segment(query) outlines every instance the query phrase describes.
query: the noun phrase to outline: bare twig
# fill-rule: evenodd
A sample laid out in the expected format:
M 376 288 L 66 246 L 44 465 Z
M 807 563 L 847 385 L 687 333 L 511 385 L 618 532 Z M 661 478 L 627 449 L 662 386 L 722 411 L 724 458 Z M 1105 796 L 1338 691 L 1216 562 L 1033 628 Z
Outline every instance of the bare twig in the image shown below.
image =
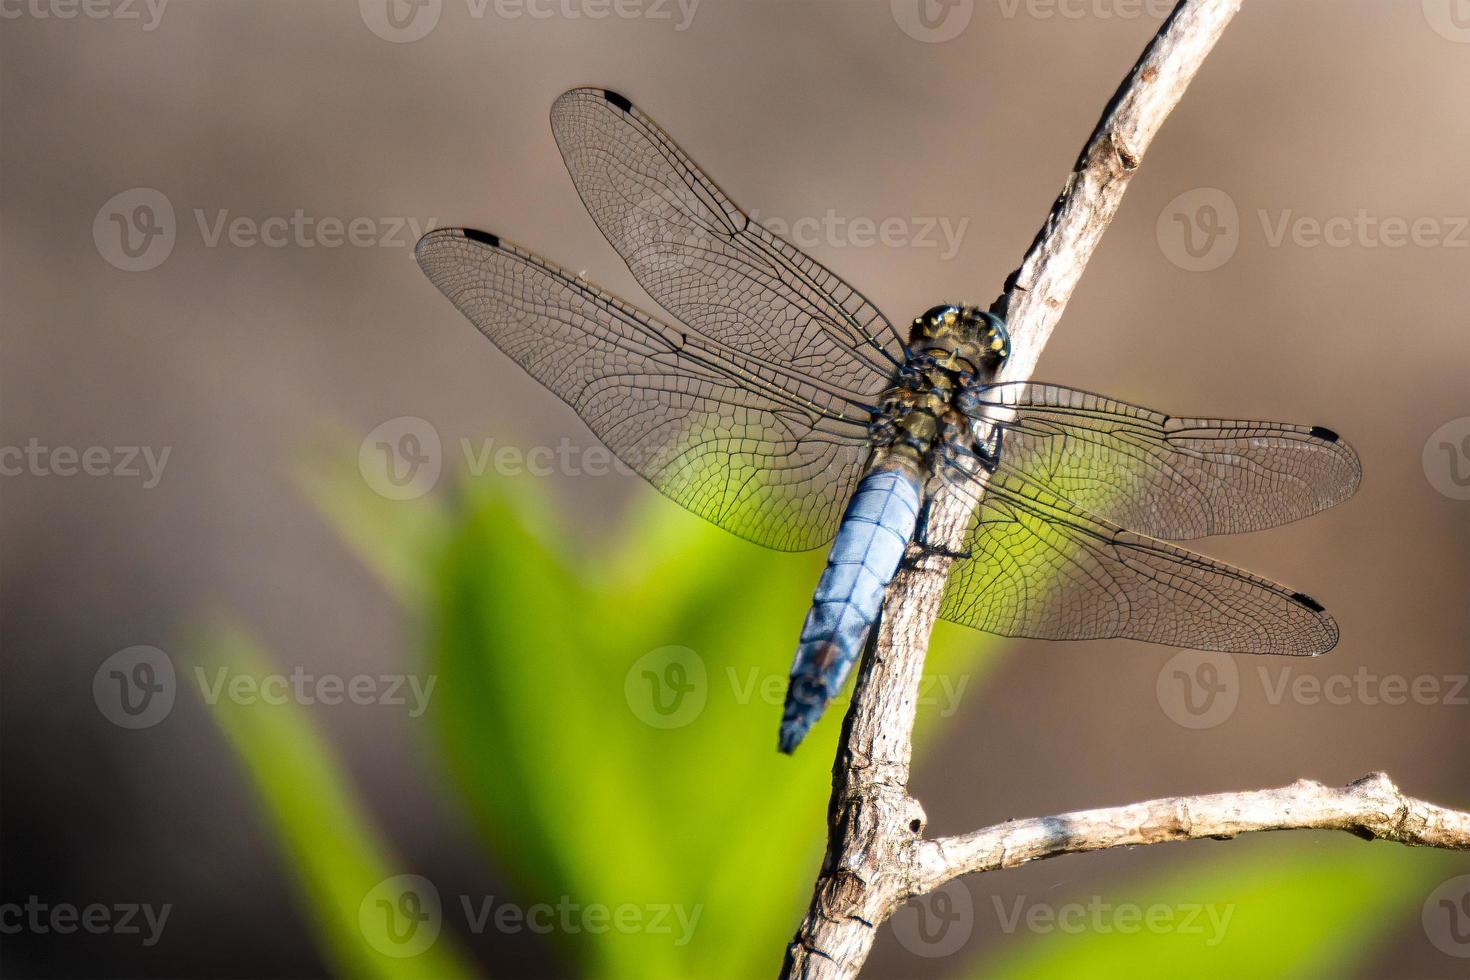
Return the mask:
M 862 664 L 834 767 L 827 851 L 808 912 L 786 954 L 783 977 L 855 978 L 871 948 L 877 929 L 905 900 L 931 891 L 959 875 L 1001 869 L 1060 854 L 1267 830 L 1332 829 L 1423 846 L 1470 850 L 1470 815 L 1404 796 L 1384 774 L 1373 774 L 1339 790 L 1305 780 L 1280 789 L 1176 798 L 1013 822 L 955 837 L 925 840 L 923 807 L 908 794 L 912 728 L 929 635 L 939 611 L 950 559 L 928 554 L 901 570 L 888 592 L 878 639 Z M 1239 7 L 1241 0 L 1182 0 L 1112 98 L 1037 237 L 991 309 L 1007 318 L 1013 346 L 1002 380 L 1025 380 L 1029 375 L 1154 136 Z M 940 497 L 930 512 L 929 540 L 957 550 L 972 514 L 973 497 L 955 494 Z
M 855 977 L 871 947 L 876 929 L 913 890 L 905 854 L 923 830 L 924 811 L 907 793 L 915 704 L 929 637 L 939 609 L 950 562 L 934 556 L 900 572 L 890 588 L 876 645 L 862 665 L 834 769 L 827 852 L 807 915 L 787 951 L 783 977 Z M 994 307 L 1007 317 L 1013 342 L 1004 380 L 1027 379 L 1151 141 L 1239 7 L 1241 0 L 1183 0 L 1167 19 L 1109 103 L 1037 237 Z M 930 512 L 929 540 L 959 548 L 973 505 L 960 494 L 942 495 Z
M 1128 846 L 1207 838 L 1222 839 L 1249 832 L 1300 829 L 1341 830 L 1366 838 L 1396 841 L 1407 845 L 1470 850 L 1470 815 L 1404 795 L 1384 773 L 1373 773 L 1339 789 L 1304 779 L 1282 788 L 1161 799 L 1115 807 L 1079 811 L 1055 816 L 1012 821 L 967 834 L 912 843 L 910 885 L 922 895 L 961 875 L 1007 868 L 1054 856 Z

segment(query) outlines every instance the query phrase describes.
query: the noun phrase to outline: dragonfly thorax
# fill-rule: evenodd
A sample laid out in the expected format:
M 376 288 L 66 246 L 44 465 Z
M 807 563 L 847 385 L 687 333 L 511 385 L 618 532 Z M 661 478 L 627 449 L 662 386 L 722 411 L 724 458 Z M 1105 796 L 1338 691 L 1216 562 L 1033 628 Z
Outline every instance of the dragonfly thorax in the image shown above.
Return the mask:
M 915 354 L 897 373 L 893 386 L 884 393 L 878 414 L 870 428 L 871 440 L 879 459 L 893 459 L 915 473 L 929 473 L 945 455 L 945 448 L 951 442 L 968 440 L 968 425 L 957 401 L 970 374 L 967 368 L 955 369 L 943 366 L 940 360 L 928 354 Z
M 944 305 L 935 307 L 913 321 L 906 359 L 880 403 L 880 412 L 871 427 L 871 439 L 879 458 L 896 460 L 917 471 L 931 473 L 952 448 L 968 444 L 972 437 L 968 420 L 957 399 L 976 382 L 990 383 L 1008 353 L 1008 338 L 1003 321 L 980 308 Z

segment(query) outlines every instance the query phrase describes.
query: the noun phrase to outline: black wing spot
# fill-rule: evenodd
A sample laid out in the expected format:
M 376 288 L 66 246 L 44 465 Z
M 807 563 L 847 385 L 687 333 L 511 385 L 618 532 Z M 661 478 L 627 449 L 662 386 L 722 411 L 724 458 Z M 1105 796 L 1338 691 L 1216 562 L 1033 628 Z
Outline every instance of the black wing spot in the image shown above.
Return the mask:
M 602 93 L 606 100 L 613 105 L 626 113 L 631 112 L 632 108 L 631 101 L 617 92 L 607 90 Z
M 487 232 L 467 228 L 462 230 L 464 237 L 470 240 L 478 242 L 494 247 L 500 247 L 500 240 L 498 236 Z
M 1302 593 L 1298 592 L 1292 594 L 1291 598 L 1296 602 L 1314 612 L 1323 612 L 1326 608 L 1312 597 Z
M 1314 437 L 1329 443 L 1335 443 L 1339 441 L 1340 437 L 1336 432 L 1328 428 L 1320 426 L 1313 426 L 1309 433 Z

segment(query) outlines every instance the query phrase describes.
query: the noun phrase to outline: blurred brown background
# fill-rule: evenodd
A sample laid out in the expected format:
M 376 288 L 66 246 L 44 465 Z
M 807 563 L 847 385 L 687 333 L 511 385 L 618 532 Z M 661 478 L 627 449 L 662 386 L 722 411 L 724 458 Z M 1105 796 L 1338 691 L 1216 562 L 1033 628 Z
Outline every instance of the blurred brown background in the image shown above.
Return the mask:
M 416 635 L 290 482 L 290 465 L 328 424 L 356 439 L 398 415 L 427 418 L 450 447 L 462 436 L 521 446 L 595 442 L 571 414 L 478 338 L 414 267 L 408 222 L 471 225 L 496 231 L 646 306 L 648 302 L 581 208 L 546 125 L 551 100 L 572 85 L 599 84 L 630 95 L 760 219 L 817 219 L 817 230 L 792 236 L 900 321 L 941 300 L 989 302 L 1029 242 L 1105 100 L 1159 23 L 1147 4 L 1082 2 L 971 0 L 933 9 L 933 34 L 906 4 L 705 0 L 692 9 L 643 3 L 641 17 L 534 16 L 455 0 L 396 6 L 396 23 L 372 0 L 194 0 L 63 19 L 46 3 L 6 6 L 0 65 L 4 357 L 0 445 L 170 448 L 161 478 L 61 476 L 13 465 L 3 478 L 3 901 L 173 902 L 166 941 L 153 948 L 92 936 L 3 936 L 6 975 L 310 976 L 322 969 L 238 771 L 195 699 L 181 697 L 166 725 L 124 732 L 97 711 L 92 676 L 111 653 L 140 643 L 176 650 L 181 625 L 214 606 L 238 613 L 287 664 L 346 674 L 394 669 Z M 1366 479 L 1353 502 L 1305 523 L 1202 548 L 1315 594 L 1338 616 L 1344 639 L 1327 659 L 1288 666 L 1296 674 L 1464 678 L 1470 622 L 1470 450 L 1439 450 L 1470 435 L 1470 115 L 1470 13 L 1443 2 L 1249 2 L 1160 136 L 1043 359 L 1039 376 L 1186 413 L 1295 420 L 1335 427 L 1360 451 Z M 1238 705 L 1213 727 L 1184 728 L 1162 707 L 1155 681 L 1175 651 L 1124 643 L 1024 644 L 963 708 L 957 725 L 918 771 L 914 788 L 939 834 L 1017 816 L 1173 794 L 1280 784 L 1305 775 L 1335 784 L 1383 768 L 1414 794 L 1466 807 L 1466 703 L 1274 702 L 1254 663 L 1239 662 Z M 317 712 L 395 845 L 410 856 L 453 855 L 466 831 L 437 803 L 402 711 L 347 706 Z M 1052 862 L 971 886 L 977 896 L 1125 878 L 1179 859 L 1169 848 Z M 221 215 L 255 225 L 299 211 L 312 220 L 370 218 L 371 246 L 210 242 Z M 597 535 L 644 486 L 636 478 L 545 480 Z M 1361 976 L 1465 974 L 1426 941 L 1412 909 L 1397 940 Z M 886 941 L 870 966 L 877 977 L 935 971 Z M 885 222 L 900 230 L 876 245 L 843 221 Z M 545 969 L 533 948 L 512 955 L 501 974 Z M 952 249 L 931 221 L 961 230 Z

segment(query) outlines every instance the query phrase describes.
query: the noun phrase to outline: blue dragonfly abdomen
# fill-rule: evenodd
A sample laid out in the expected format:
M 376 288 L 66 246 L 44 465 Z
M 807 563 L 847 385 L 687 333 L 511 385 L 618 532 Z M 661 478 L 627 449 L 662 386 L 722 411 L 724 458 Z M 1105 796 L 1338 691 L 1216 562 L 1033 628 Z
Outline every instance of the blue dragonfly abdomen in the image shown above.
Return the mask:
M 784 753 L 791 753 L 839 691 L 860 654 L 879 613 L 887 587 L 893 579 L 914 534 L 924 494 L 919 478 L 901 466 L 890 465 L 866 474 L 852 496 L 814 593 L 813 603 L 803 625 L 792 669 L 780 728 L 779 747 Z

